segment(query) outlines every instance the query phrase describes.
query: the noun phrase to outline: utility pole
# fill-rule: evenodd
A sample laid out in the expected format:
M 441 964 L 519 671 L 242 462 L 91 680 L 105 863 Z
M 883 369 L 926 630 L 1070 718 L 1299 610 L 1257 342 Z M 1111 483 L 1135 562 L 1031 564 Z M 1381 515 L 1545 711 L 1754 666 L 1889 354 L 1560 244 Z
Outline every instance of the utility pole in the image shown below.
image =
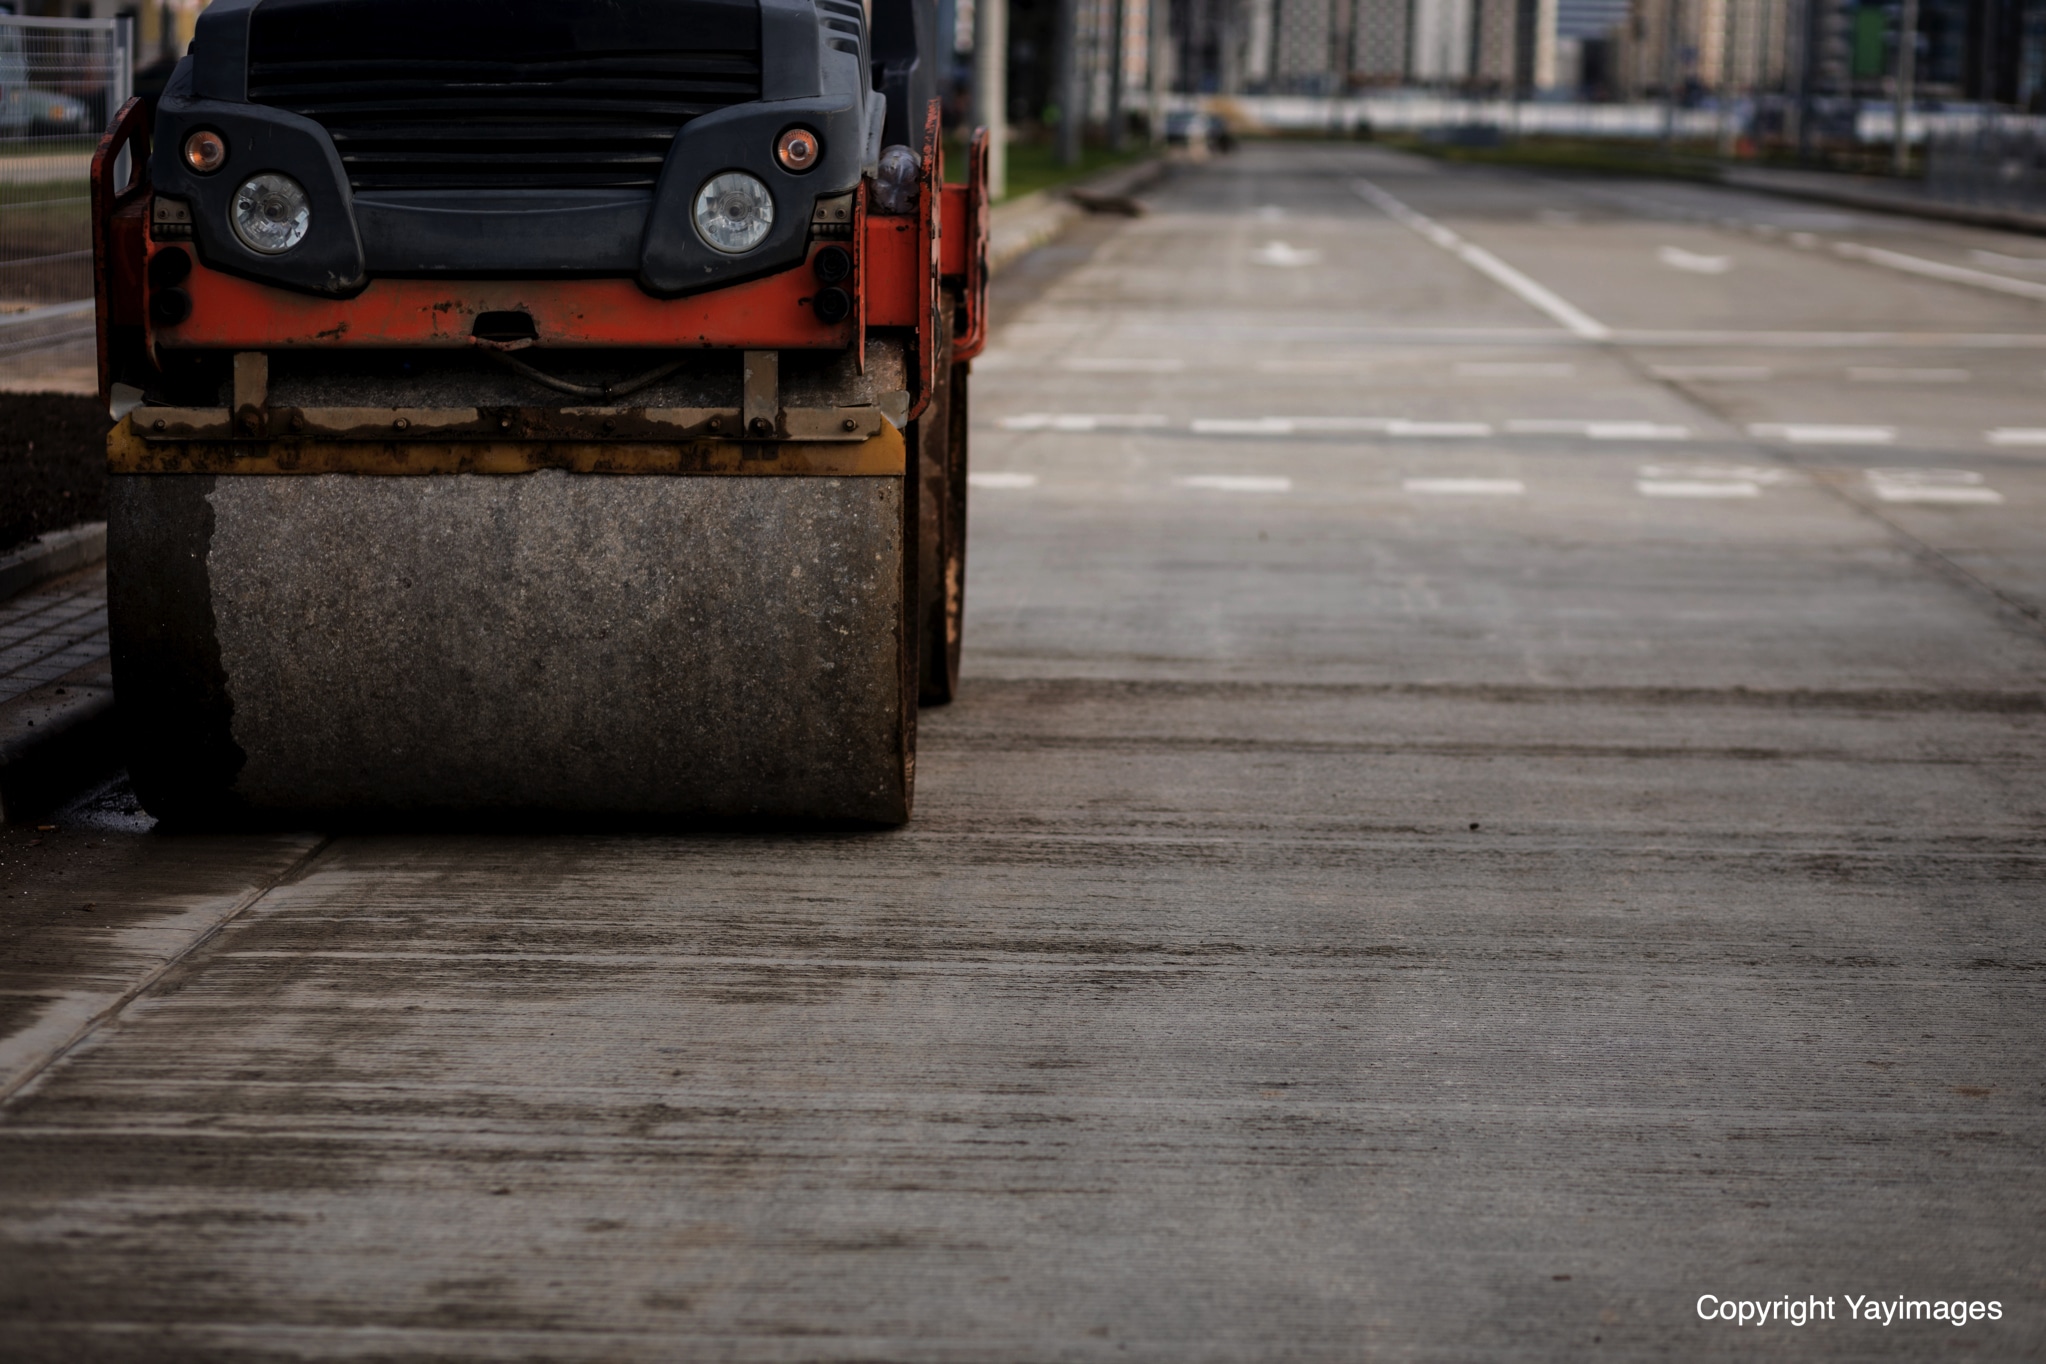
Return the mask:
M 1671 155 L 1674 146 L 1676 117 L 1679 97 L 1679 55 L 1681 40 L 1682 0 L 1665 0 L 1665 15 L 1661 78 L 1664 89 L 1664 115 L 1660 149 L 1664 156 Z
M 1893 118 L 1893 172 L 1901 177 L 1909 173 L 1910 160 L 1907 121 L 1914 94 L 1916 35 L 1918 24 L 1918 0 L 1902 0 L 1897 50 Z
M 990 133 L 988 187 L 991 198 L 998 201 L 1006 196 L 1007 101 L 1006 82 L 1006 59 L 1008 47 L 1007 0 L 977 0 L 975 14 L 975 122 Z
M 1055 89 L 1059 108 L 1059 121 L 1056 137 L 1058 159 L 1063 166 L 1074 166 L 1080 162 L 1083 117 L 1081 91 L 1080 37 L 1078 19 L 1079 0 L 1057 0 L 1055 43 L 1058 77 Z
M 1161 148 L 1166 145 L 1166 107 L 1169 84 L 1170 44 L 1170 0 L 1147 0 L 1147 17 L 1149 33 L 1149 50 L 1147 64 L 1149 91 L 1149 136 L 1153 145 Z
M 1111 149 L 1120 152 L 1125 147 L 1125 74 L 1127 50 L 1127 16 L 1125 0 L 1111 0 L 1113 38 L 1110 43 L 1109 144 Z
M 1738 58 L 1737 47 L 1741 34 L 1739 19 L 1740 7 L 1746 0 L 1722 0 L 1724 7 L 1722 31 L 1722 54 L 1718 96 L 1719 112 L 1719 156 L 1730 159 L 1736 150 L 1738 131 L 1738 115 L 1734 101 L 1738 80 Z
M 1818 30 L 1823 8 L 1822 0 L 1793 0 L 1798 22 L 1791 28 L 1797 37 L 1797 52 L 1793 72 L 1795 83 L 1791 112 L 1795 115 L 1794 143 L 1798 159 L 1803 160 L 1809 156 L 1812 141 L 1813 89 L 1817 72 Z

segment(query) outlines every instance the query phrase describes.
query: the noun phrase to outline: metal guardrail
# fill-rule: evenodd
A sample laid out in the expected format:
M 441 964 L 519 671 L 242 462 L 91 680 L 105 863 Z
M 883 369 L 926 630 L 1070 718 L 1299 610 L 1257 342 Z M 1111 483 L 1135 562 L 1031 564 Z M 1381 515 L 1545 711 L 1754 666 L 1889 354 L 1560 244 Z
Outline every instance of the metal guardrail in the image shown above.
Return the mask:
M 1947 202 L 2011 211 L 2046 213 L 2046 120 L 2035 118 L 1981 119 L 1974 126 L 1937 131 L 1929 139 L 1925 188 L 1930 196 Z
M 131 91 L 134 49 L 131 19 L 50 19 L 0 15 L 0 357 L 75 341 L 94 332 L 89 166 L 97 141 Z
M 1516 135 L 1566 136 L 1616 140 L 1645 140 L 1661 137 L 1667 129 L 1679 138 L 1706 139 L 1729 128 L 1736 133 L 1781 132 L 1787 102 L 1781 95 L 1741 96 L 1723 104 L 1670 109 L 1658 102 L 1606 103 L 1469 97 L 1414 90 L 1335 96 L 1248 95 L 1234 96 L 1173 95 L 1167 105 L 1174 113 L 1202 109 L 1223 114 L 1245 127 L 1346 135 L 1367 127 L 1375 131 L 1421 132 L 1483 128 Z M 1959 148 L 1978 135 L 2007 139 L 2046 130 L 2046 118 L 1993 113 L 1978 107 L 1911 110 L 1907 122 L 1907 140 Z M 1895 134 L 1893 106 L 1884 100 L 1828 100 L 1810 114 L 1827 141 L 1866 146 L 1888 146 Z

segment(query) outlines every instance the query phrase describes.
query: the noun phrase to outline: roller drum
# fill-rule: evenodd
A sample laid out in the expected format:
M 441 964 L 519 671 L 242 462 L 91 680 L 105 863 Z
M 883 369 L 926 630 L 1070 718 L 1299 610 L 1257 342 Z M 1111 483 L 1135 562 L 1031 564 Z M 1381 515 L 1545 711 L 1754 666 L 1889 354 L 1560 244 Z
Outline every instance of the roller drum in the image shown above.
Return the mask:
M 175 820 L 513 815 L 813 819 L 899 824 L 910 815 L 916 690 L 902 479 L 877 477 L 618 476 L 550 471 L 518 475 L 115 475 L 109 494 L 110 615 L 116 684 L 138 797 L 153 814 Z

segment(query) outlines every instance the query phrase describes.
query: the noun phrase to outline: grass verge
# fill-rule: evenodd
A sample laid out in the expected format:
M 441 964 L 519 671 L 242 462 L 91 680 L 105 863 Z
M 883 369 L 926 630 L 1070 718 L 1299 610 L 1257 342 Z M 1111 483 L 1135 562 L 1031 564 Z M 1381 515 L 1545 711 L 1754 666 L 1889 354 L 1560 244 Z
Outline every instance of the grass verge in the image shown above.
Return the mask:
M 1106 169 L 1134 163 L 1149 155 L 1149 147 L 1134 140 L 1123 152 L 1114 152 L 1104 146 L 1088 145 L 1076 166 L 1061 165 L 1053 142 L 1035 140 L 1012 142 L 1008 147 L 1007 199 L 1015 199 L 1034 192 L 1072 183 Z M 948 138 L 945 150 L 946 179 L 951 183 L 961 183 L 966 179 L 967 163 L 965 142 Z

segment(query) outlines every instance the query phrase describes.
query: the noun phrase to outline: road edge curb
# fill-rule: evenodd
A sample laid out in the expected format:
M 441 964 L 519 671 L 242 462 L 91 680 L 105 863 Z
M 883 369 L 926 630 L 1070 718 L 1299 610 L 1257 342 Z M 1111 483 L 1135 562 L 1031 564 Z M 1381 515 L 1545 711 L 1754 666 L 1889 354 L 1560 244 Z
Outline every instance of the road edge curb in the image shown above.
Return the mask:
M 1834 186 L 1774 183 L 1763 177 L 1750 177 L 1740 168 L 1721 169 L 1716 178 L 1721 186 L 1797 200 L 1822 203 L 1925 220 L 2009 231 L 2032 236 L 2046 236 L 2046 216 L 1929 201 L 1919 202 L 1861 190 L 1851 185 Z
M 1074 195 L 1101 200 L 1125 199 L 1163 177 L 1169 165 L 1163 156 L 1151 156 L 1132 165 L 1114 167 L 1067 185 L 1038 190 L 992 208 L 987 270 L 993 276 L 1037 248 L 1049 244 L 1080 219 L 1095 211 L 1083 205 Z
M 106 556 L 106 522 L 84 523 L 61 530 L 46 533 L 30 544 L 0 557 L 0 601 L 8 600 L 45 581 L 103 561 Z

